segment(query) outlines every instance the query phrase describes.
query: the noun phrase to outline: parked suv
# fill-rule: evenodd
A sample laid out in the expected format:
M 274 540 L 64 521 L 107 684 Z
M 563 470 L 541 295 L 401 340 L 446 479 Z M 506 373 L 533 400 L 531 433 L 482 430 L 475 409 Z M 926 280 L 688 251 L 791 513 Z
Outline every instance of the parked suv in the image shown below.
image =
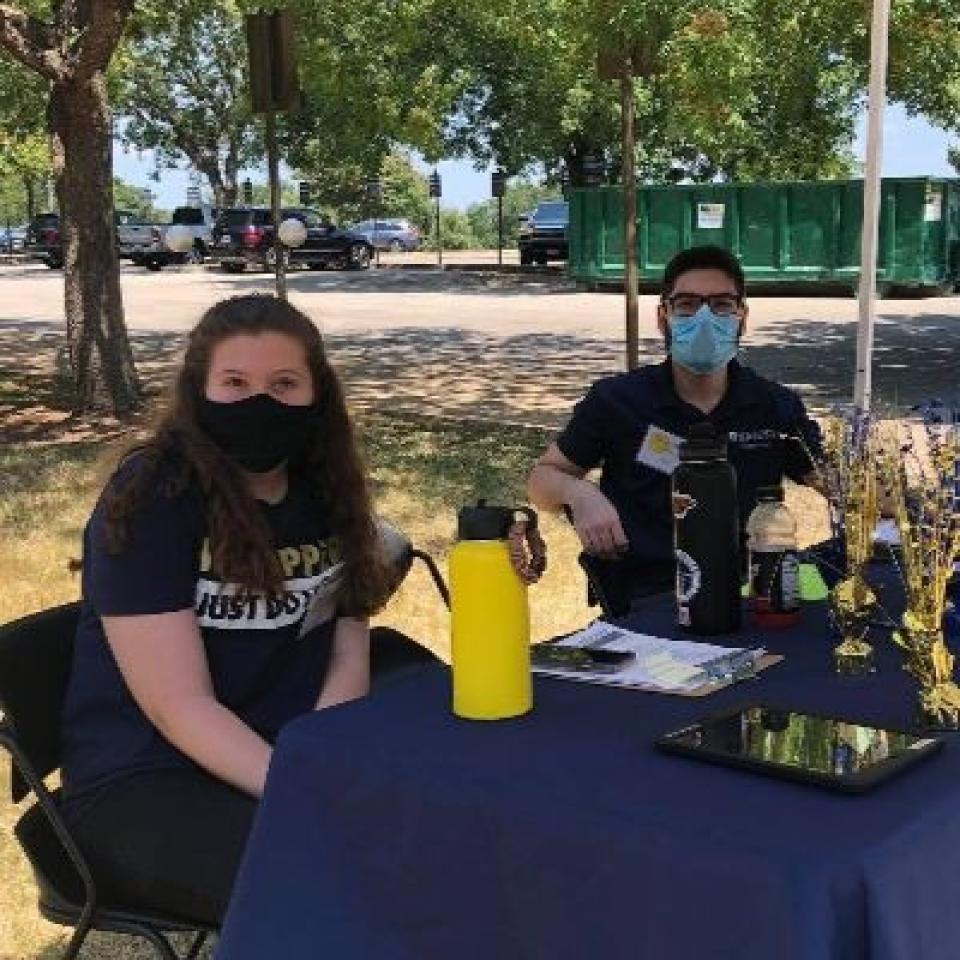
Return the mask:
M 9 254 L 19 253 L 24 249 L 27 230 L 27 227 L 23 226 L 6 225 L 0 228 L 0 253 Z
M 271 209 L 264 207 L 229 208 L 222 212 L 213 228 L 214 242 L 212 254 L 227 272 L 242 272 L 248 265 L 266 269 L 275 269 Z M 317 211 L 306 208 L 286 208 L 281 210 L 281 221 L 291 218 L 299 219 L 307 227 L 307 240 L 301 247 L 287 249 L 286 256 L 292 265 L 302 264 L 312 269 L 322 269 L 333 264 L 345 269 L 365 269 L 369 267 L 373 248 L 363 235 L 338 228 Z
M 213 243 L 213 226 L 216 220 L 217 211 L 205 203 L 200 207 L 185 206 L 174 209 L 171 220 L 171 225 L 185 226 L 189 228 L 194 238 L 194 259 L 198 262 L 202 262 L 203 258 L 208 255 L 209 250 Z
M 60 232 L 59 214 L 50 212 L 39 214 L 32 219 L 28 227 L 24 249 L 29 258 L 42 261 L 52 269 L 59 269 L 63 263 L 62 242 Z
M 115 219 L 118 255 L 120 259 L 129 259 L 134 265 L 145 266 L 158 271 L 167 260 L 163 253 L 162 240 L 162 227 L 149 221 L 137 213 L 130 211 L 115 211 Z
M 353 232 L 361 234 L 376 248 L 398 252 L 403 251 L 411 252 L 420 248 L 421 238 L 418 229 L 405 219 L 390 219 L 388 220 L 365 220 L 350 228 Z
M 535 210 L 520 225 L 518 240 L 521 265 L 527 265 L 535 263 L 546 264 L 550 260 L 568 260 L 569 204 L 561 200 L 552 200 L 539 203 Z

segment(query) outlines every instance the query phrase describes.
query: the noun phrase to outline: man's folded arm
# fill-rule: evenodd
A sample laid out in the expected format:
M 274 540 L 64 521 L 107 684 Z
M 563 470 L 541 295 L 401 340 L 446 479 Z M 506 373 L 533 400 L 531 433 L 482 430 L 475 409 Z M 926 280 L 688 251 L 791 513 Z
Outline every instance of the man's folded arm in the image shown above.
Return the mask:
M 559 511 L 569 507 L 571 520 L 586 552 L 602 557 L 615 559 L 624 552 L 628 544 L 619 516 L 615 508 L 595 484 L 586 479 L 587 468 L 573 462 L 561 450 L 555 442 L 540 458 L 528 477 L 528 493 L 532 502 L 546 510 Z

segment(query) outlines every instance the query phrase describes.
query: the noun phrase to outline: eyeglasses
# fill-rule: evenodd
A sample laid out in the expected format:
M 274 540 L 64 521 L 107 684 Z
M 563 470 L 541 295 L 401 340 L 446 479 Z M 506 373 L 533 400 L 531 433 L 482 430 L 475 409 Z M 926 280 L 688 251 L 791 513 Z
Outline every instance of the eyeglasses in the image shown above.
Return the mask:
M 743 299 L 740 295 L 727 293 L 723 294 L 713 294 L 704 296 L 692 293 L 679 293 L 663 298 L 663 302 L 669 306 L 673 314 L 677 316 L 692 316 L 705 304 L 709 306 L 712 312 L 719 316 L 733 316 L 742 305 Z

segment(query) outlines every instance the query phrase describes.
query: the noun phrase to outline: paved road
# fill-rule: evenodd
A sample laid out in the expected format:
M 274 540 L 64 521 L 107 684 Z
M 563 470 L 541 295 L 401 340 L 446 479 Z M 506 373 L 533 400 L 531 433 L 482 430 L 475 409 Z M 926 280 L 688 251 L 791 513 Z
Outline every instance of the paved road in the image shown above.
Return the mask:
M 622 300 L 616 295 L 578 292 L 561 277 L 518 278 L 433 270 L 383 270 L 366 273 L 300 272 L 290 277 L 291 299 L 321 326 L 356 405 L 556 425 L 593 378 L 623 368 Z M 753 299 L 744 356 L 759 371 L 798 388 L 814 407 L 823 408 L 849 397 L 854 369 L 856 303 L 851 299 L 769 297 Z M 879 302 L 876 338 L 875 391 L 881 401 L 907 403 L 929 396 L 956 395 L 960 389 L 960 297 Z M 185 332 L 208 305 L 226 296 L 272 290 L 268 274 L 229 275 L 198 268 L 173 268 L 156 274 L 125 266 L 123 284 L 127 319 L 146 367 L 159 370 L 175 355 Z M 0 371 L 10 371 L 55 345 L 62 325 L 62 276 L 41 266 L 0 267 Z M 655 297 L 641 297 L 642 360 L 651 361 L 662 355 L 654 315 Z

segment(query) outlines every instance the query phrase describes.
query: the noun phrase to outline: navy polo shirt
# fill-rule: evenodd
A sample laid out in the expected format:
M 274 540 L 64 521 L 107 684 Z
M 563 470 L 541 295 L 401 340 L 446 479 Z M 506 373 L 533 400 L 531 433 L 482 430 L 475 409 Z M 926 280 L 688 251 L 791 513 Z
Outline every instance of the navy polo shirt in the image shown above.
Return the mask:
M 708 420 L 719 435 L 728 438 L 728 456 L 737 474 L 741 528 L 755 505 L 758 488 L 781 483 L 784 475 L 798 482 L 810 473 L 822 453 L 820 432 L 796 392 L 766 379 L 734 360 L 730 362 L 728 390 L 717 407 L 707 415 L 678 397 L 674 387 L 669 357 L 665 362 L 599 380 L 574 409 L 573 416 L 556 441 L 561 453 L 582 469 L 603 468 L 599 486 L 618 511 L 629 545 L 628 556 L 647 578 L 667 582 L 673 575 L 673 525 L 670 507 L 671 471 L 667 468 L 655 468 L 637 459 L 651 426 L 685 439 L 692 424 Z

